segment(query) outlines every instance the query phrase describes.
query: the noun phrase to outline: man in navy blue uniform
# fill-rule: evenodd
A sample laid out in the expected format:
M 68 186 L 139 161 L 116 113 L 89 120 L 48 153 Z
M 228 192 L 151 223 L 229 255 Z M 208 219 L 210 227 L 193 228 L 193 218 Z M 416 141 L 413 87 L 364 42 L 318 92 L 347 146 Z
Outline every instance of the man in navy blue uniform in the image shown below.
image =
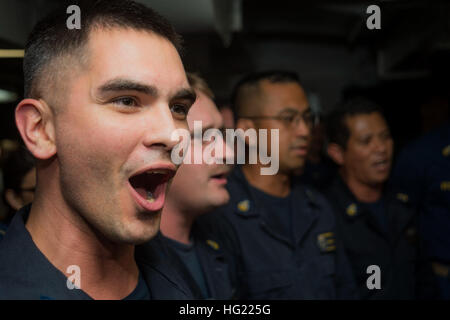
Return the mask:
M 268 165 L 259 161 L 255 164 L 247 163 L 237 167 L 230 176 L 228 186 L 231 201 L 221 209 L 236 230 L 241 248 L 244 267 L 244 285 L 250 299 L 348 299 L 355 298 L 355 288 L 349 264 L 335 235 L 334 215 L 329 204 L 321 194 L 306 186 L 296 182 L 292 178 L 293 172 L 299 170 L 304 164 L 313 121 L 307 98 L 296 74 L 282 71 L 272 71 L 249 75 L 236 86 L 233 100 L 237 121 L 237 128 L 246 131 L 250 129 L 269 129 L 268 136 L 273 128 L 279 130 L 279 140 L 274 144 L 268 143 L 267 152 L 272 159 L 279 158 L 279 169 L 270 175 L 261 175 L 261 169 L 267 169 Z M 254 143 L 246 136 L 248 147 Z
M 413 206 L 419 210 L 420 233 L 424 240 L 429 257 L 441 291 L 441 298 L 450 299 L 450 173 L 450 122 L 438 128 L 428 133 L 405 148 L 400 154 L 393 172 L 393 184 L 396 189 L 403 194 Z
M 171 150 L 178 142 L 171 138 L 173 131 L 179 128 L 187 129 L 186 114 L 195 99 L 195 93 L 189 86 L 178 51 L 178 36 L 166 20 L 145 6 L 126 0 L 100 0 L 92 1 L 69 2 L 79 6 L 82 13 L 82 29 L 69 30 L 66 26 L 66 7 L 61 8 L 38 24 L 33 31 L 26 46 L 24 59 L 25 97 L 18 105 L 15 112 L 17 126 L 27 147 L 36 159 L 37 185 L 32 205 L 24 208 L 16 215 L 0 245 L 0 299 L 178 299 L 191 297 L 190 292 L 175 281 L 169 263 L 146 256 L 135 256 L 135 244 L 146 242 L 157 234 L 167 186 L 177 169 L 170 156 Z
M 328 147 L 328 154 L 339 167 L 339 174 L 329 187 L 327 194 L 335 208 L 339 235 L 342 240 L 351 263 L 362 299 L 401 299 L 434 298 L 436 293 L 430 267 L 426 259 L 422 245 L 417 233 L 417 223 L 415 213 L 404 194 L 394 192 L 385 186 L 390 173 L 393 151 L 393 140 L 388 126 L 380 108 L 370 101 L 360 98 L 355 98 L 341 105 L 329 115 L 327 123 Z
M 162 259 L 169 260 L 177 269 L 179 277 L 185 281 L 197 299 L 225 299 L 242 298 L 240 289 L 239 248 L 234 232 L 228 221 L 219 215 L 211 212 L 215 208 L 227 203 L 229 199 L 229 195 L 225 187 L 228 175 L 232 167 L 226 164 L 226 160 L 233 157 L 233 150 L 227 146 L 221 135 L 213 141 L 224 151 L 219 153 L 213 152 L 210 159 L 202 159 L 201 163 L 194 163 L 194 152 L 201 152 L 214 142 L 204 140 L 202 136 L 196 136 L 194 122 L 201 124 L 202 133 L 208 130 L 216 130 L 219 134 L 223 128 L 223 119 L 213 100 L 214 95 L 204 80 L 197 75 L 188 73 L 188 79 L 190 84 L 196 92 L 198 98 L 190 110 L 187 118 L 191 134 L 190 151 L 187 157 L 189 163 L 182 164 L 173 180 L 162 215 L 161 224 L 161 235 L 138 248 L 139 252 L 159 252 L 163 255 Z M 158 249 L 164 246 L 168 249 Z M 210 164 L 205 161 L 212 160 Z

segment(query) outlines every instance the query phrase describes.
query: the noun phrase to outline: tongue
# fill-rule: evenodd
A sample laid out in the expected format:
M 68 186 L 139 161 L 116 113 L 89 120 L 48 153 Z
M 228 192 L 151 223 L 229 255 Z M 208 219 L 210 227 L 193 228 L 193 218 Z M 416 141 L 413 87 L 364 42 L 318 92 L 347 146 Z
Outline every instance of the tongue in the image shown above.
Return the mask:
M 143 197 L 143 198 L 147 198 L 147 191 L 143 188 L 135 188 L 135 189 L 139 195 Z
M 148 194 L 146 193 L 150 192 L 154 194 L 159 184 L 162 182 L 161 179 L 162 176 L 158 175 L 154 175 L 143 174 L 136 176 L 135 176 L 130 179 L 130 183 L 135 190 L 136 190 L 139 195 L 146 199 Z

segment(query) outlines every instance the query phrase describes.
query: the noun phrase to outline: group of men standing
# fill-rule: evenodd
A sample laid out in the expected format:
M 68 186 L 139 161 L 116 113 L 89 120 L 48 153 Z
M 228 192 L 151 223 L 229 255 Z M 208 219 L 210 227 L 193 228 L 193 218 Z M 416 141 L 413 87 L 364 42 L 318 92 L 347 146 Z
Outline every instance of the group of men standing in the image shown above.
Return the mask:
M 274 175 L 261 175 L 261 168 L 268 166 L 261 161 L 231 167 L 226 160 L 235 157 L 234 148 L 223 141 L 223 152 L 214 153 L 213 163 L 175 165 L 169 156 L 178 142 L 172 139 L 173 130 L 189 128 L 192 134 L 194 121 L 202 121 L 203 129 L 224 129 L 223 119 L 214 101 L 214 95 L 204 80 L 194 74 L 186 74 L 179 55 L 179 38 L 166 20 L 148 8 L 130 1 L 80 1 L 83 23 L 82 30 L 66 30 L 64 24 L 65 10 L 37 24 L 29 39 L 24 60 L 26 95 L 16 108 L 16 123 L 26 145 L 36 159 L 37 185 L 33 203 L 17 213 L 0 245 L 0 298 L 37 299 L 400 299 L 436 298 L 436 283 L 418 228 L 417 214 L 405 195 L 387 187 L 393 156 L 393 141 L 381 108 L 361 98 L 347 102 L 330 115 L 327 123 L 328 153 L 338 167 L 338 173 L 323 195 L 296 176 L 304 168 L 315 121 L 304 87 L 295 73 L 281 71 L 259 72 L 245 77 L 236 85 L 232 98 L 236 129 L 279 130 L 278 154 L 268 145 L 267 153 L 278 157 L 279 169 Z M 74 289 L 67 285 L 68 266 L 79 266 L 82 286 Z M 368 286 L 368 266 L 377 266 L 378 285 Z M 196 147 L 194 134 L 190 148 Z

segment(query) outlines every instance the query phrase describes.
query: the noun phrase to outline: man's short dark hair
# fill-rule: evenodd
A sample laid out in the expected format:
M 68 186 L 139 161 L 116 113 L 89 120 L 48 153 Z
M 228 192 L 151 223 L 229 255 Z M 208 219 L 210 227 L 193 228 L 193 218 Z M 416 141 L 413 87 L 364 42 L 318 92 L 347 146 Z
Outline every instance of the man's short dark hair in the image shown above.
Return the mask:
M 198 90 L 202 92 L 208 97 L 212 100 L 214 100 L 215 96 L 213 92 L 207 83 L 205 79 L 200 76 L 199 74 L 190 72 L 187 72 L 186 74 L 188 81 L 190 85 L 194 90 Z
M 346 122 L 348 117 L 365 114 L 370 114 L 376 112 L 380 113 L 384 118 L 383 109 L 372 101 L 362 97 L 356 97 L 346 101 L 337 106 L 326 118 L 326 130 L 328 143 L 336 143 L 344 149 L 346 148 L 348 140 L 350 136 L 350 132 Z
M 106 29 L 121 28 L 152 32 L 170 41 L 179 52 L 181 48 L 181 39 L 167 20 L 151 9 L 143 5 L 130 0 L 72 0 L 63 1 L 63 5 L 38 23 L 34 28 L 29 37 L 25 49 L 25 55 L 23 65 L 25 82 L 24 95 L 31 98 L 41 98 L 42 90 L 39 85 L 43 78 L 43 74 L 47 72 L 50 65 L 54 64 L 57 58 L 74 56 L 80 60 L 90 32 L 95 28 L 102 28 Z M 68 29 L 66 24 L 69 16 L 66 11 L 69 5 L 78 5 L 81 12 L 81 29 Z M 51 78 L 47 75 L 46 79 L 53 79 L 58 76 L 53 74 Z M 55 70 L 60 70 L 57 66 Z
M 261 81 L 265 80 L 271 83 L 296 83 L 302 86 L 298 75 L 294 72 L 275 70 L 270 70 L 272 71 L 267 71 L 251 73 L 242 78 L 234 87 L 231 99 L 232 109 L 233 109 L 236 120 L 243 116 L 250 116 L 244 113 L 249 110 L 245 107 L 245 100 L 251 95 L 255 94 L 255 91 L 259 89 L 259 85 Z

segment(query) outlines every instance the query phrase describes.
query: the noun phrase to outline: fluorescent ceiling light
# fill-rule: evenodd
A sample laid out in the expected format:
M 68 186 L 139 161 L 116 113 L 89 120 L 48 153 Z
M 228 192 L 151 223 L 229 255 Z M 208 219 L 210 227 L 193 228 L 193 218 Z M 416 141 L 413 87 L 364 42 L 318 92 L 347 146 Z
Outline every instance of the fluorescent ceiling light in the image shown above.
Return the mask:
M 18 95 L 14 92 L 2 89 L 0 89 L 0 103 L 8 103 L 16 101 L 18 97 Z
M 23 58 L 24 56 L 24 50 L 18 49 L 0 49 L 0 58 Z

